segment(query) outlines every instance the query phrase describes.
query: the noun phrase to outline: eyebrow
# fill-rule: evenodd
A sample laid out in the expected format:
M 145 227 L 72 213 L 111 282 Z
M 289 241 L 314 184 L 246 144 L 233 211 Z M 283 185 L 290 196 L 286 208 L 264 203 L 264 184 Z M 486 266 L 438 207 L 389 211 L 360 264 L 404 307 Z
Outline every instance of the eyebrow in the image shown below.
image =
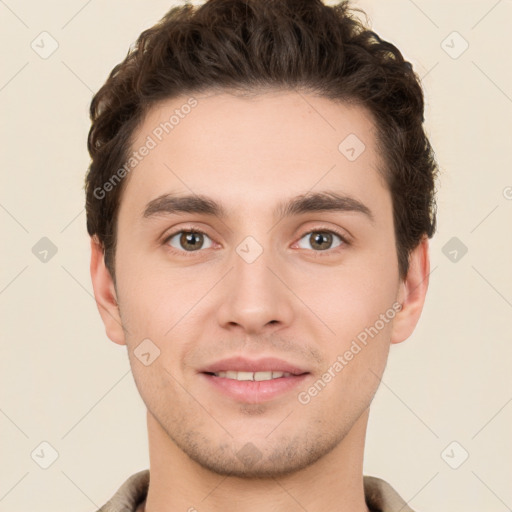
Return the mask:
M 312 212 L 330 211 L 347 212 L 355 212 L 363 214 L 374 224 L 375 219 L 374 214 L 364 203 L 353 197 L 330 191 L 325 191 L 305 194 L 280 203 L 276 207 L 273 212 L 274 217 L 285 217 Z M 146 205 L 143 215 L 144 219 L 171 214 L 188 213 L 194 213 L 223 218 L 227 217 L 226 209 L 221 204 L 206 196 L 200 195 L 182 195 L 164 194 L 152 200 Z

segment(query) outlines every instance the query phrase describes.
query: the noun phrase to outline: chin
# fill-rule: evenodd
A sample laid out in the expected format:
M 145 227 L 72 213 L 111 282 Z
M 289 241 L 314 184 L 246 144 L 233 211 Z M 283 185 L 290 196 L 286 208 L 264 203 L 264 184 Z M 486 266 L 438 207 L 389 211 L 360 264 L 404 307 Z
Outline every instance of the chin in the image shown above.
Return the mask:
M 253 441 L 242 441 L 220 444 L 216 450 L 214 442 L 201 436 L 201 441 L 192 434 L 188 438 L 186 443 L 176 443 L 181 450 L 192 460 L 205 469 L 219 475 L 245 479 L 270 479 L 294 474 L 312 465 L 329 453 L 342 441 L 344 435 L 338 436 L 332 434 L 326 437 L 304 433 L 293 438 L 274 437 L 271 444 L 268 438 L 257 439 Z

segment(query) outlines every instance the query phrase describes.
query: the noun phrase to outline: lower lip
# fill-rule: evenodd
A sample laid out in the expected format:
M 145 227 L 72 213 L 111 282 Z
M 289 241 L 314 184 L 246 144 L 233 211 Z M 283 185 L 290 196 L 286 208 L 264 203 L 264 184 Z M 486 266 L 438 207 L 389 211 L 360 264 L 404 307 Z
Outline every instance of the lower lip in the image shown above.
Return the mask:
M 216 389 L 222 393 L 238 401 L 246 403 L 260 403 L 268 401 L 286 393 L 290 392 L 302 384 L 309 374 L 278 378 L 264 381 L 240 381 L 233 379 L 218 377 L 210 374 L 202 373 L 201 375 Z

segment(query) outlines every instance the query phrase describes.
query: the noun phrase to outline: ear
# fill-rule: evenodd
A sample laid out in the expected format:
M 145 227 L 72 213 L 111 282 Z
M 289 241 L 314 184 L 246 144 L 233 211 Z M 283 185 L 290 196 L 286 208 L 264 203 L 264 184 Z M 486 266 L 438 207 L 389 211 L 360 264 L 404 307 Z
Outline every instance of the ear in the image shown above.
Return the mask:
M 126 344 L 125 337 L 120 315 L 114 283 L 110 273 L 105 265 L 103 248 L 95 235 L 91 239 L 91 255 L 90 270 L 96 303 L 105 327 L 106 333 L 109 339 L 118 344 L 122 345 Z
M 397 301 L 402 304 L 402 309 L 398 312 L 393 321 L 393 327 L 391 337 L 391 343 L 399 343 L 407 339 L 413 332 L 420 317 L 423 307 L 428 287 L 430 270 L 429 251 L 429 244 L 428 237 L 424 236 L 416 248 L 411 251 L 409 258 L 409 269 L 406 278 L 401 282 L 399 291 Z

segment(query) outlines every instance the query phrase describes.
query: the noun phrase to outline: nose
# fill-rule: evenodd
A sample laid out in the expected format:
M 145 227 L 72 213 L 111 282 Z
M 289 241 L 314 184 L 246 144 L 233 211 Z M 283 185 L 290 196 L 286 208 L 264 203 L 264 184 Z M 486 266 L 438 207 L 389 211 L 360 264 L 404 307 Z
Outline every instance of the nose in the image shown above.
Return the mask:
M 247 261 L 237 253 L 234 254 L 233 261 L 234 266 L 223 281 L 221 292 L 220 303 L 217 314 L 219 325 L 226 329 L 234 330 L 238 329 L 248 334 L 261 334 L 276 331 L 291 324 L 294 315 L 293 304 L 293 295 L 284 283 L 286 279 L 280 271 L 281 266 L 271 256 L 269 251 L 264 251 L 256 260 L 251 262 Z

